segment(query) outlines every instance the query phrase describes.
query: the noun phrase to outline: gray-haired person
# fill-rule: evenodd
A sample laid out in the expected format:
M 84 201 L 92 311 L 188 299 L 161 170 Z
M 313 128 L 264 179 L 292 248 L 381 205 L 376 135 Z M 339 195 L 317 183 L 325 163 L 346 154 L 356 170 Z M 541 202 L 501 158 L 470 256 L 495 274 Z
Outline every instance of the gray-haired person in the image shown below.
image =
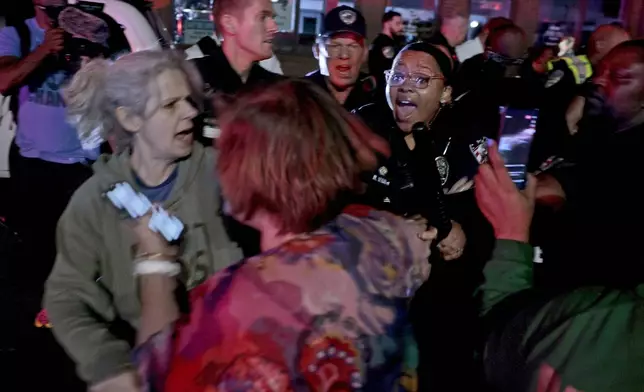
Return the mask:
M 133 261 L 139 257 L 163 259 L 164 255 L 136 255 L 132 249 L 136 240 L 119 211 L 102 196 L 114 183 L 126 181 L 152 201 L 161 205 L 185 224 L 186 229 L 181 245 L 181 252 L 187 289 L 192 288 L 216 271 L 228 266 L 241 258 L 241 252 L 227 237 L 218 212 L 219 189 L 215 177 L 215 158 L 213 150 L 193 142 L 192 121 L 198 112 L 192 104 L 195 92 L 202 92 L 201 80 L 195 68 L 177 52 L 145 51 L 126 55 L 111 63 L 105 60 L 95 60 L 82 67 L 64 93 L 70 117 L 77 126 L 81 139 L 88 144 L 110 138 L 116 151 L 113 156 L 101 156 L 94 166 L 94 174 L 73 196 L 59 223 L 57 237 L 58 254 L 55 265 L 46 285 L 45 306 L 51 320 L 55 336 L 77 364 L 79 376 L 89 383 L 92 391 L 138 391 L 135 373 L 130 361 L 131 339 L 138 326 L 141 306 L 137 294 L 138 290 L 133 271 Z

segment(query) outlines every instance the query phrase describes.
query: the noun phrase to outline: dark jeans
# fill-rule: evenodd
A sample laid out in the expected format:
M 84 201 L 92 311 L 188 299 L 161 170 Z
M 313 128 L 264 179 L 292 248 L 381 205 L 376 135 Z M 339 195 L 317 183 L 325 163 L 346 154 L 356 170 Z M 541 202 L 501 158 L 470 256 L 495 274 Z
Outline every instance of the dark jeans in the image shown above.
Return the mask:
M 7 220 L 10 226 L 17 231 L 21 242 L 8 261 L 8 282 L 9 300 L 2 305 L 7 307 L 11 315 L 8 334 L 4 334 L 10 344 L 11 367 L 21 374 L 33 374 L 30 379 L 20 378 L 18 390 L 38 390 L 43 387 L 69 391 L 84 390 L 85 386 L 76 378 L 72 362 L 57 343 L 49 329 L 37 329 L 34 325 L 35 316 L 40 311 L 45 282 L 53 266 L 56 254 L 55 238 L 57 223 L 75 190 L 92 175 L 91 167 L 83 164 L 60 164 L 20 156 L 15 144 L 10 152 L 11 188 L 10 208 L 7 212 Z
M 56 254 L 55 241 L 55 235 L 57 223 L 73 194 L 92 174 L 91 167 L 82 163 L 70 164 L 60 164 L 33 158 L 26 158 L 19 155 L 16 148 L 12 147 L 10 158 L 11 181 L 12 185 L 13 208 L 8 213 L 8 221 L 17 231 L 29 256 L 37 256 L 37 259 L 17 261 L 21 265 L 29 265 L 27 272 L 39 281 L 43 282 L 50 272 Z

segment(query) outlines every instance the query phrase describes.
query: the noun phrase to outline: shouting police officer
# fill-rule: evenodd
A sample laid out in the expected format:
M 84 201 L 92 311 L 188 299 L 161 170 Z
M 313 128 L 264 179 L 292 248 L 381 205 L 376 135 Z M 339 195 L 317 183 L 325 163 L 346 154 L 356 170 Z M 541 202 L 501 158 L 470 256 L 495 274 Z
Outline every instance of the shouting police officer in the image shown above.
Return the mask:
M 208 94 L 221 93 L 233 96 L 242 90 L 249 89 L 280 80 L 284 77 L 269 71 L 258 63 L 270 59 L 274 56 L 273 49 L 273 40 L 279 29 L 274 19 L 273 7 L 270 0 L 218 0 L 214 3 L 212 13 L 216 31 L 221 36 L 221 46 L 213 40 L 202 42 L 202 57 L 192 49 L 187 55 L 199 57 L 192 60 L 199 70 Z M 202 129 L 198 125 L 197 139 L 205 145 L 211 145 L 218 136 L 219 132 L 212 105 L 207 105 L 203 115 L 207 124 Z
M 385 81 L 384 72 L 390 69 L 394 58 L 405 44 L 404 27 L 400 13 L 393 11 L 387 11 L 382 18 L 382 31 L 374 40 L 369 51 L 368 65 L 370 74 L 376 78 L 379 90 L 385 88 Z
M 332 94 L 337 101 L 350 111 L 372 102 L 375 98 L 376 84 L 374 78 L 359 71 L 368 53 L 365 47 L 366 23 L 361 13 L 355 9 L 347 6 L 341 6 L 333 9 L 325 16 L 322 34 L 318 38 L 313 48 L 314 55 L 319 62 L 319 69 L 307 75 L 306 78 Z

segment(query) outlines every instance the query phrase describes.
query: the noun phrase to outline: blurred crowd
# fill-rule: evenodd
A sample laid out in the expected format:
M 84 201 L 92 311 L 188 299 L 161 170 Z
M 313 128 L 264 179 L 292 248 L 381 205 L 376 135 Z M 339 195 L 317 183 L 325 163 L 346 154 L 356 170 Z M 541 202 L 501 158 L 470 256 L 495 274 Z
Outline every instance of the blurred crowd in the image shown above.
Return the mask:
M 15 390 L 35 391 L 42 384 L 68 391 L 471 391 L 644 391 L 644 261 L 638 248 L 644 217 L 644 188 L 638 185 L 644 142 L 644 40 L 634 39 L 619 25 L 602 25 L 593 32 L 582 55 L 571 36 L 552 46 L 536 46 L 512 20 L 493 17 L 473 40 L 467 42 L 468 18 L 459 14 L 442 15 L 433 36 L 425 41 L 405 42 L 401 15 L 392 11 L 383 14 L 380 34 L 369 44 L 365 19 L 357 9 L 342 5 L 328 12 L 312 51 L 320 68 L 300 78 L 283 76 L 272 46 L 277 30 L 271 0 L 216 0 L 212 10 L 216 31 L 186 51 L 160 50 L 130 51 L 121 25 L 104 15 L 57 0 L 34 0 L 34 17 L 0 29 L 0 93 L 10 97 L 17 126 L 10 157 L 9 207 L 5 223 L 20 241 L 11 254 L 10 278 L 20 282 L 21 291 L 42 299 L 33 329 L 53 335 L 61 348 L 48 361 L 73 361 L 75 368 L 38 379 L 41 369 L 26 362 Z M 172 216 L 180 223 L 181 236 L 169 238 L 165 233 Z M 18 351 L 29 350 L 29 333 L 22 332 L 13 344 Z M 118 200 L 111 196 L 119 184 L 128 184 L 135 191 Z

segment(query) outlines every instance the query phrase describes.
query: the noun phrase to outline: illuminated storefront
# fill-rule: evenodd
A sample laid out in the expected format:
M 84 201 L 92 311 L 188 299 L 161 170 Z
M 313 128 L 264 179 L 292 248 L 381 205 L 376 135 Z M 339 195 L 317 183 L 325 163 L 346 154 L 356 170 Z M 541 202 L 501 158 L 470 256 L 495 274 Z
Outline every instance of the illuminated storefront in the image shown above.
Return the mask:
M 320 33 L 325 6 L 325 0 L 272 0 L 278 26 L 281 32 L 288 34 L 297 33 L 300 43 L 307 43 Z M 174 0 L 174 25 L 176 43 L 192 44 L 202 37 L 212 33 L 213 27 L 211 12 L 213 0 Z M 431 31 L 439 1 L 459 2 L 459 0 L 389 0 L 387 10 L 393 9 L 401 13 L 404 19 L 406 33 L 410 39 L 422 37 Z M 528 17 L 527 21 L 536 24 L 537 35 L 543 34 L 546 24 L 556 23 L 561 26 L 574 26 L 578 16 L 577 6 L 575 0 L 537 0 L 540 11 L 533 19 Z M 471 35 L 475 34 L 482 25 L 490 18 L 498 16 L 510 17 L 512 1 L 518 2 L 523 0 L 470 0 L 469 6 Z M 584 32 L 592 30 L 597 24 L 614 21 L 615 17 L 609 17 L 602 12 L 601 0 L 586 0 L 588 7 L 583 28 Z M 337 1 L 338 5 L 355 6 L 356 1 Z M 520 19 L 517 23 L 528 30 L 533 30 L 526 25 Z M 155 0 L 155 2 L 164 2 L 173 0 Z M 299 5 L 299 10 L 294 9 Z M 337 3 L 333 0 L 332 5 Z
M 211 14 L 213 0 L 175 0 L 174 7 L 176 30 L 175 38 L 178 43 L 190 44 L 194 43 L 204 36 L 212 33 L 214 26 Z M 281 33 L 292 33 L 295 29 L 295 20 L 296 14 L 295 7 L 298 2 L 300 7 L 298 29 L 299 35 L 312 36 L 319 34 L 323 20 L 324 0 L 273 0 L 273 6 L 275 13 L 275 19 Z M 355 6 L 355 1 L 340 1 L 339 5 Z

